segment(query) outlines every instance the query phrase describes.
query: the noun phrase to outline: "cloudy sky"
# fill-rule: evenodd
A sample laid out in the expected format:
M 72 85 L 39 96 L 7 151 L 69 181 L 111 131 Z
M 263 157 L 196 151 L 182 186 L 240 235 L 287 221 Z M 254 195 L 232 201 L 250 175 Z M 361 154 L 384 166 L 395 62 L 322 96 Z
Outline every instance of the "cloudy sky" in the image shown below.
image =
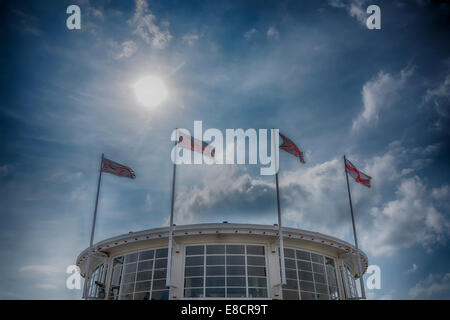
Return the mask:
M 203 120 L 203 128 L 278 128 L 305 150 L 307 163 L 302 165 L 287 153 L 280 153 L 280 186 L 283 221 L 288 226 L 316 231 L 353 241 L 342 157 L 345 153 L 354 164 L 372 177 L 372 189 L 351 182 L 360 246 L 368 255 L 370 264 L 381 266 L 381 290 L 368 290 L 369 299 L 450 299 L 450 169 L 450 41 L 450 5 L 444 1 L 370 1 L 358 0 L 303 1 L 262 1 L 106 0 L 64 1 L 0 1 L 0 65 L 0 257 L 0 299 L 80 299 L 81 291 L 65 289 L 66 269 L 89 242 L 100 154 L 132 167 L 138 176 L 133 180 L 104 175 L 100 197 L 96 241 L 119 234 L 166 225 L 170 210 L 172 129 L 181 127 L 193 130 L 194 120 Z M 260 176 L 258 165 L 185 165 L 178 168 L 175 224 L 228 221 L 272 224 L 277 222 L 274 176 Z M 132 85 L 147 74 L 157 76 L 167 84 L 168 98 L 155 109 L 139 105 Z M 381 30 L 366 29 L 366 7 L 374 3 L 381 7 Z M 73 3 L 81 7 L 81 30 L 66 29 L 66 8 Z

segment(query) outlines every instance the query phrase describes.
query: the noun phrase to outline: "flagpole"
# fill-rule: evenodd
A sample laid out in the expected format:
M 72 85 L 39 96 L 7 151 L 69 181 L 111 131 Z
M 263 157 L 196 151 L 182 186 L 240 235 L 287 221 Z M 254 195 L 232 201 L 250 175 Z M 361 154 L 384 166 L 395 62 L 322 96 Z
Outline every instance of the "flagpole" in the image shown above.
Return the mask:
M 346 175 L 347 188 L 348 192 L 350 208 L 351 215 L 352 221 L 353 232 L 355 244 L 356 251 L 357 253 L 358 271 L 360 283 L 362 299 L 366 299 L 365 291 L 364 286 L 362 272 L 360 257 L 358 246 L 354 216 L 352 202 L 349 184 L 348 173 L 346 167 L 346 157 L 344 154 L 344 168 Z
M 175 147 L 175 153 L 174 158 L 173 169 L 172 190 L 171 205 L 171 209 L 169 223 L 169 232 L 168 255 L 167 275 L 166 280 L 166 287 L 169 287 L 169 294 L 170 292 L 171 282 L 172 260 L 173 235 L 173 225 L 174 203 L 175 188 L 176 176 L 176 164 L 177 150 Z M 178 137 L 178 129 L 176 129 L 176 135 L 177 139 L 175 142 L 175 146 L 176 148 L 177 147 Z
M 276 187 L 277 199 L 278 221 L 278 225 L 279 245 L 280 249 L 281 271 L 281 284 L 283 288 L 286 284 L 285 262 L 284 253 L 284 246 L 283 235 L 281 215 L 280 202 L 279 188 L 278 171 L 278 150 L 275 150 L 275 132 L 272 128 L 272 140 L 273 152 L 275 152 L 275 170 L 277 170 L 275 175 Z
M 90 277 L 88 277 L 90 269 L 92 251 L 93 249 L 93 244 L 95 229 L 97 213 L 99 194 L 101 182 L 102 172 L 102 168 L 103 164 L 104 154 L 102 153 L 98 182 L 96 198 L 94 213 L 92 226 L 90 240 L 90 244 L 89 248 L 87 264 L 85 274 L 85 279 L 83 292 L 83 296 L 87 301 L 88 297 L 88 282 L 90 281 Z

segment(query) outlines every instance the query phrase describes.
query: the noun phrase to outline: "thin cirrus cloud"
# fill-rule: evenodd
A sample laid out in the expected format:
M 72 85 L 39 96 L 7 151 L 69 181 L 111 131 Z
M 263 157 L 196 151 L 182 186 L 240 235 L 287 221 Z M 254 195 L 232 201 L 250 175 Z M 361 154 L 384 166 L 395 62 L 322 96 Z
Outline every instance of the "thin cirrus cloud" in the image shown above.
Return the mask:
M 129 24 L 135 28 L 133 33 L 137 35 L 146 43 L 157 49 L 163 49 L 167 47 L 170 41 L 173 37 L 168 29 L 168 22 L 164 22 L 159 25 L 156 24 L 157 19 L 151 12 L 148 5 L 147 1 L 143 0 L 136 0 L 136 7 L 134 12 L 134 16 L 129 20 Z

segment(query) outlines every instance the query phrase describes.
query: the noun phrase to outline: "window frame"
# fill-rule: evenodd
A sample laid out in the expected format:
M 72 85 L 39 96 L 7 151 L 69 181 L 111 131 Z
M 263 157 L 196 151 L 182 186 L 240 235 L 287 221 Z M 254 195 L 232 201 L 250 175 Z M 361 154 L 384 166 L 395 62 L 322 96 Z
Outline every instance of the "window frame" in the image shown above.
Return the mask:
M 314 263 L 319 264 L 313 261 L 311 254 L 319 255 L 323 257 L 323 261 L 320 265 L 324 266 L 324 271 L 325 283 L 321 283 L 317 282 L 317 284 L 326 285 L 327 289 L 328 300 L 341 300 L 341 294 L 339 290 L 339 283 L 337 279 L 338 275 L 338 259 L 335 257 L 317 251 L 304 248 L 300 248 L 292 247 L 288 246 L 283 249 L 289 249 L 294 250 L 294 261 L 297 263 L 295 268 L 296 273 L 297 289 L 288 289 L 284 288 L 281 290 L 283 299 L 284 301 L 284 290 L 297 292 L 298 296 L 298 300 L 302 300 L 301 295 L 302 291 L 316 295 L 317 293 L 314 267 L 313 265 Z M 336 286 L 338 294 L 338 299 L 331 299 L 330 287 L 329 282 L 326 266 L 326 258 L 332 259 L 334 263 L 334 269 L 336 282 Z M 309 261 L 311 265 L 311 271 L 306 271 L 312 273 L 312 281 L 306 280 L 300 280 L 298 273 L 303 270 L 298 269 L 297 260 L 305 261 Z M 312 283 L 314 287 L 314 292 L 306 290 L 301 290 L 300 281 L 307 281 Z M 296 250 L 307 252 L 310 254 L 310 260 L 297 259 L 296 254 Z M 280 251 L 280 247 L 278 247 L 278 260 L 281 261 Z M 315 300 L 319 300 L 316 296 Z M 280 266 L 280 273 L 281 271 L 281 264 Z M 286 259 L 292 259 L 291 257 Z M 293 270 L 295 270 L 291 268 L 287 268 Z
M 208 243 L 202 242 L 200 243 L 187 243 L 183 245 L 182 282 L 181 295 L 181 299 L 186 300 L 252 300 L 256 299 L 263 300 L 270 300 L 271 298 L 269 275 L 268 254 L 268 249 L 267 245 L 263 243 L 233 242 L 220 243 L 214 242 Z M 225 279 L 225 283 L 223 287 L 211 287 L 214 288 L 224 288 L 225 292 L 225 297 L 206 297 L 206 264 L 206 258 L 208 255 L 206 249 L 207 245 L 223 245 L 226 251 L 222 254 L 211 254 L 209 255 L 225 256 L 229 255 L 234 256 L 244 256 L 244 263 L 245 275 L 239 275 L 227 276 L 226 271 L 226 257 L 224 265 L 225 271 L 224 277 Z M 203 297 L 185 297 L 186 261 L 187 256 L 186 251 L 188 246 L 204 246 L 203 254 L 189 255 L 191 257 L 203 256 L 203 283 L 203 287 L 197 287 L 203 289 Z M 264 247 L 264 255 L 263 255 L 265 264 L 264 266 L 266 273 L 265 277 L 266 281 L 266 287 L 260 287 L 267 290 L 267 297 L 248 297 L 249 289 L 255 288 L 258 289 L 258 287 L 248 287 L 248 261 L 247 257 L 250 256 L 261 257 L 261 255 L 247 254 L 247 246 L 253 246 L 251 245 Z M 245 277 L 245 287 L 246 297 L 227 297 L 227 279 L 228 277 L 232 278 Z M 226 249 L 227 245 L 244 245 L 244 254 L 227 254 Z M 243 287 L 229 287 L 232 288 L 245 288 Z M 186 278 L 199 278 L 196 276 Z M 186 289 L 197 289 L 195 288 L 189 287 Z
M 135 300 L 135 294 L 145 292 L 143 291 L 136 292 L 136 283 L 141 282 L 150 281 L 149 296 L 148 300 L 152 300 L 153 294 L 154 289 L 153 288 L 155 264 L 157 259 L 160 260 L 166 259 L 167 263 L 165 268 L 158 268 L 158 270 L 166 270 L 166 277 L 155 280 L 162 280 L 166 281 L 167 277 L 168 254 L 166 257 L 160 258 L 156 258 L 156 251 L 159 249 L 165 249 L 169 250 L 167 246 L 161 246 L 155 247 L 142 248 L 117 254 L 111 257 L 111 264 L 113 267 L 114 259 L 118 258 L 123 257 L 123 262 L 121 266 L 120 277 L 119 290 L 117 294 L 117 300 L 124 300 L 120 297 L 128 293 L 122 293 L 122 289 L 124 277 L 125 273 L 124 272 L 126 265 L 131 263 L 125 263 L 125 256 L 132 254 L 136 254 L 137 256 L 136 261 L 132 263 L 136 263 L 136 270 L 134 271 L 135 277 L 133 282 L 129 283 L 133 283 L 133 291 L 129 294 L 132 294 L 132 299 L 130 300 Z M 153 259 L 141 260 L 143 261 L 147 261 L 152 260 L 152 264 L 151 273 L 152 271 L 151 279 L 147 280 L 137 281 L 137 276 L 138 272 L 145 272 L 150 270 L 138 271 L 139 258 L 139 253 L 147 251 L 154 250 Z M 110 292 L 112 284 L 112 278 L 114 274 L 114 267 L 111 268 L 112 272 L 108 276 L 109 281 L 109 285 L 105 299 L 115 299 L 112 297 L 110 297 Z M 170 289 L 166 287 L 165 289 L 158 289 L 154 291 L 167 291 Z

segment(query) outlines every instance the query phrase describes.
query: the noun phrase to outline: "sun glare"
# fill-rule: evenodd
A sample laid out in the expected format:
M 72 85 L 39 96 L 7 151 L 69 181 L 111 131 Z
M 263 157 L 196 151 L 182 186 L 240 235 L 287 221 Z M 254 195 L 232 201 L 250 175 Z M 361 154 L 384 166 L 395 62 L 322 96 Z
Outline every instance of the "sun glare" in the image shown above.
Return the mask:
M 146 76 L 135 82 L 134 89 L 138 102 L 144 106 L 149 107 L 155 107 L 161 104 L 166 99 L 168 95 L 168 91 L 164 82 L 160 78 L 153 76 Z

